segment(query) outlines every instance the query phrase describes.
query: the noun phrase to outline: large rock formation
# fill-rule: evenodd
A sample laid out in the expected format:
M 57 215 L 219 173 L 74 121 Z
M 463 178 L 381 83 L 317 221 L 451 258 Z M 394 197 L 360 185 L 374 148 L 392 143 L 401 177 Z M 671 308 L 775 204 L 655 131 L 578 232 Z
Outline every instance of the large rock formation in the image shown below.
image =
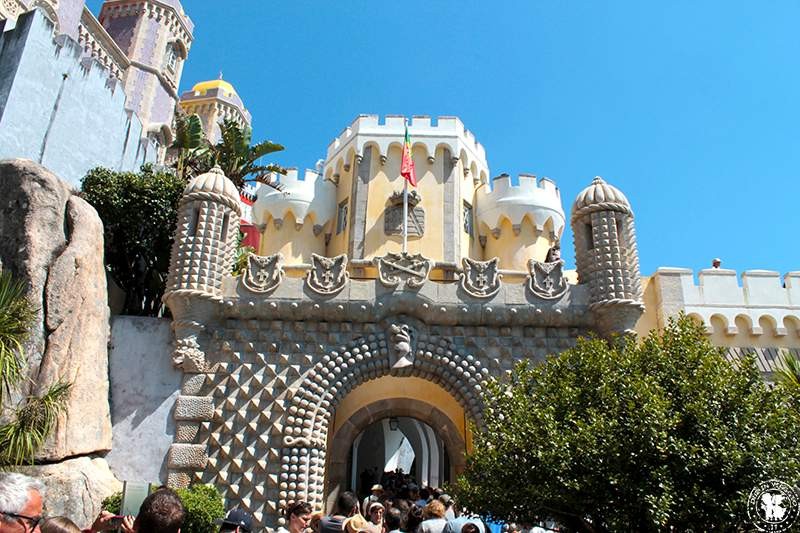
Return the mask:
M 41 392 L 59 379 L 73 383 L 66 415 L 59 420 L 52 437 L 37 459 L 49 462 L 111 449 L 111 426 L 108 397 L 108 357 L 109 315 L 103 259 L 103 226 L 95 210 L 77 195 L 71 187 L 38 164 L 25 160 L 4 160 L 0 165 L 0 266 L 29 283 L 29 296 L 38 308 L 37 322 L 27 346 L 29 384 L 24 384 L 19 392 L 20 396 Z
M 122 484 L 113 475 L 104 459 L 81 457 L 50 465 L 18 468 L 18 471 L 38 478 L 46 485 L 45 500 L 49 516 L 67 516 L 82 528 L 88 528 L 100 511 L 102 499 L 122 490 Z

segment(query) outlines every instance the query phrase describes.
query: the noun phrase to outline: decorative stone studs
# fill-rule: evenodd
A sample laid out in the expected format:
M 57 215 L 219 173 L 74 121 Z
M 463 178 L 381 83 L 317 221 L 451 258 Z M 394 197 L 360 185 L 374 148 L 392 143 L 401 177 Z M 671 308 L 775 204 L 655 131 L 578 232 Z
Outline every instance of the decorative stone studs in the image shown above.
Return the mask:
M 284 276 L 284 271 L 282 267 L 283 255 L 279 253 L 268 256 L 259 256 L 254 254 L 248 255 L 248 265 L 242 277 L 242 282 L 245 287 L 252 292 L 257 293 L 266 293 L 275 289 L 280 283 Z
M 498 271 L 499 258 L 496 257 L 488 261 L 479 261 L 466 258 L 462 258 L 463 272 L 459 275 L 462 289 L 470 295 L 477 298 L 488 298 L 495 295 L 500 289 L 502 276 Z
M 328 295 L 336 293 L 345 287 L 349 279 L 349 275 L 347 272 L 347 256 L 344 254 L 331 258 L 322 256 L 312 253 L 312 268 L 308 273 L 306 279 L 307 286 L 313 291 L 322 295 Z
M 420 254 L 411 255 L 407 253 L 388 253 L 387 255 L 373 259 L 377 267 L 380 281 L 383 285 L 390 287 L 395 287 L 402 283 L 407 287 L 412 288 L 417 288 L 424 284 L 430 273 L 432 266 L 432 262 Z

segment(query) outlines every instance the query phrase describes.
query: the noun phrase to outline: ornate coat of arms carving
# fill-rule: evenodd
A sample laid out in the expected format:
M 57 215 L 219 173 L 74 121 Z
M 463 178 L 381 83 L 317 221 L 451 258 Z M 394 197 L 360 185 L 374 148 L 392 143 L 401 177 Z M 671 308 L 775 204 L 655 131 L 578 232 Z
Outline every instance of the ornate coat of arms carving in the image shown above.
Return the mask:
M 411 288 L 418 288 L 426 281 L 432 267 L 432 262 L 428 259 L 419 254 L 412 255 L 407 253 L 390 253 L 374 260 L 378 269 L 379 279 L 384 286 L 394 287 L 402 283 Z
M 344 254 L 331 258 L 318 255 L 312 253 L 312 268 L 308 273 L 306 279 L 306 283 L 311 290 L 319 294 L 326 295 L 333 294 L 344 288 L 350 278 L 347 272 L 347 256 Z
M 502 276 L 498 271 L 499 258 L 496 257 L 488 261 L 479 261 L 467 258 L 462 258 L 463 273 L 460 274 L 460 280 L 462 289 L 470 295 L 477 298 L 487 298 L 495 295 L 500 289 L 501 284 L 500 280 Z
M 386 209 L 384 215 L 384 231 L 386 235 L 401 235 L 403 226 L 403 196 L 402 192 L 396 192 L 389 199 L 389 205 Z M 411 191 L 408 195 L 408 236 L 423 236 L 425 228 L 425 212 L 423 208 L 418 205 L 421 199 L 417 191 Z
M 242 281 L 244 286 L 253 293 L 266 293 L 272 291 L 279 285 L 283 278 L 284 272 L 282 265 L 283 258 L 282 254 L 278 253 L 270 256 L 260 256 L 253 254 L 249 255 L 247 269 L 244 271 Z
M 559 259 L 551 262 L 542 262 L 531 259 L 528 263 L 529 273 L 529 287 L 532 293 L 541 298 L 546 299 L 555 299 L 560 297 L 568 290 L 568 285 L 563 275 L 563 269 L 564 261 Z

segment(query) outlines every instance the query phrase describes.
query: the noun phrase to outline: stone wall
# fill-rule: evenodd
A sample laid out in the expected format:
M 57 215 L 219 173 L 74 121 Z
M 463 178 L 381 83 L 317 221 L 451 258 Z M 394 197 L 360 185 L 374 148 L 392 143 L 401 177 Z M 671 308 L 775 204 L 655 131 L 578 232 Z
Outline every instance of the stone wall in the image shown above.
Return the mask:
M 112 321 L 109 360 L 109 372 L 111 395 L 111 416 L 113 428 L 113 446 L 106 458 L 116 477 L 124 481 L 166 482 L 166 456 L 174 437 L 175 425 L 172 412 L 181 385 L 181 372 L 171 365 L 172 336 L 169 319 L 125 316 L 115 316 Z
M 31 334 L 26 346 L 28 382 L 22 384 L 5 407 L 13 407 L 29 394 L 40 394 L 59 379 L 72 384 L 65 415 L 60 416 L 52 435 L 36 459 L 47 464 L 18 469 L 41 478 L 48 488 L 47 507 L 52 515 L 67 515 L 82 527 L 88 527 L 99 509 L 102 499 L 121 488 L 121 484 L 112 476 L 104 459 L 97 457 L 111 448 L 111 426 L 109 413 L 107 352 L 109 312 L 107 304 L 105 269 L 103 263 L 103 229 L 100 219 L 92 207 L 76 195 L 70 186 L 42 167 L 30 161 L 8 160 L 0 162 L 0 266 L 28 285 L 28 297 L 38 311 Z
M 126 96 L 120 83 L 109 79 L 108 72 L 95 61 L 82 59 L 83 51 L 78 43 L 64 34 L 54 40 L 52 23 L 38 10 L 20 16 L 15 28 L 0 34 L 0 158 L 27 158 L 42 164 L 75 187 L 79 186 L 81 178 L 92 168 L 102 166 L 116 170 L 137 170 L 144 162 L 155 162 L 157 154 L 154 145 L 143 139 L 142 126 L 136 116 L 125 109 Z
M 38 310 L 36 324 L 27 346 L 28 372 L 32 384 L 21 387 L 18 397 L 41 392 L 60 379 L 73 383 L 66 415 L 60 418 L 54 433 L 38 459 L 49 461 L 57 461 L 68 457 L 105 451 L 111 448 L 111 427 L 108 399 L 107 348 L 109 315 L 103 259 L 103 228 L 97 213 L 64 182 L 42 167 L 28 160 L 0 161 L 0 188 L 4 193 L 0 206 L 0 266 L 30 285 L 29 297 Z

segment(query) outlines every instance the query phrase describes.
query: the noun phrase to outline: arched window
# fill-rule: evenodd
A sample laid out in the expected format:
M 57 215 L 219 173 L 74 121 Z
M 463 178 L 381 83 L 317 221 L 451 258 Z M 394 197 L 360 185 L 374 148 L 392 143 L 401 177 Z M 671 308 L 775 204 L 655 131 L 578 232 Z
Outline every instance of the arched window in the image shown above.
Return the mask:
M 180 54 L 177 43 L 173 42 L 167 45 L 164 62 L 165 68 L 169 73 L 173 74 L 176 72 L 177 68 L 178 61 Z

